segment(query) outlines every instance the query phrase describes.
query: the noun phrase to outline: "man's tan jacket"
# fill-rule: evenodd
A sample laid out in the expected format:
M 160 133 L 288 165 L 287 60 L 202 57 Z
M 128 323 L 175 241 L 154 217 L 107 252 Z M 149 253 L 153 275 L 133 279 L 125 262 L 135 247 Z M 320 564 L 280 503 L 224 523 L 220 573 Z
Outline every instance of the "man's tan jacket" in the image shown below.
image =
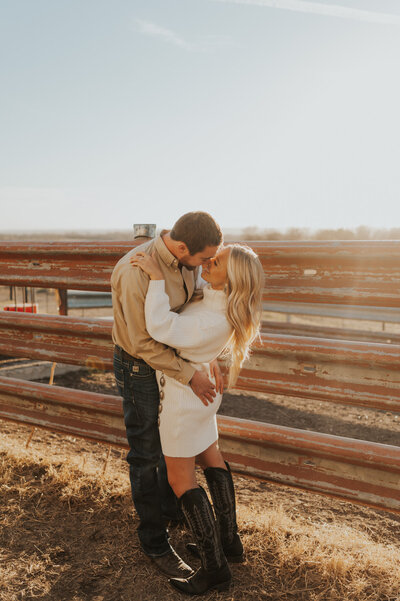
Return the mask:
M 165 277 L 165 286 L 166 292 L 169 297 L 171 310 L 179 312 L 182 308 L 191 298 L 194 292 L 198 269 L 191 271 L 183 266 L 180 270 L 178 261 L 167 248 L 161 236 L 134 248 L 121 258 L 113 270 L 111 280 L 114 323 L 112 335 L 114 344 L 118 345 L 131 355 L 142 359 L 152 367 L 159 370 L 185 384 L 189 383 L 195 371 L 194 367 L 177 355 L 173 349 L 152 339 L 146 329 L 144 310 L 145 299 L 149 283 L 149 276 L 138 267 L 132 266 L 129 261 L 136 252 L 140 251 L 153 255 Z

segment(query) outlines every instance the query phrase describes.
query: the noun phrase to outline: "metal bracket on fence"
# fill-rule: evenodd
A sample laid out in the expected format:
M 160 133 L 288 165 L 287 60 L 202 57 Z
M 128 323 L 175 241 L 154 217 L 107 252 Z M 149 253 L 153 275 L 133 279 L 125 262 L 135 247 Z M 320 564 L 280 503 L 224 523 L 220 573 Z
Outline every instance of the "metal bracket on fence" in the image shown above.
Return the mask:
M 151 239 L 155 237 L 156 233 L 156 224 L 135 224 L 133 225 L 134 233 L 134 239 L 140 238 L 142 237 Z

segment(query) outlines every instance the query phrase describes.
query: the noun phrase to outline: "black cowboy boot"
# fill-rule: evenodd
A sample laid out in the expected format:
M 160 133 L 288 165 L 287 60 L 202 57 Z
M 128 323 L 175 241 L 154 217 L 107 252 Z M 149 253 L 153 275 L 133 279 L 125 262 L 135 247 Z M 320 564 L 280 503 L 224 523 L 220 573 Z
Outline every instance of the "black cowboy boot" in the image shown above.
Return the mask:
M 225 462 L 227 469 L 210 467 L 205 469 L 204 472 L 213 502 L 213 506 L 220 534 L 221 541 L 224 552 L 227 559 L 232 562 L 238 563 L 244 560 L 243 546 L 238 533 L 238 529 L 236 519 L 236 508 L 234 486 L 229 464 Z M 191 553 L 197 556 L 199 555 L 197 547 L 194 543 L 188 543 L 186 546 Z
M 180 499 L 182 510 L 196 542 L 202 566 L 191 576 L 187 578 L 171 578 L 169 582 L 180 591 L 189 594 L 202 594 L 211 588 L 220 591 L 227 590 L 231 582 L 231 573 L 222 548 L 213 512 L 205 490 L 201 487 L 187 490 Z

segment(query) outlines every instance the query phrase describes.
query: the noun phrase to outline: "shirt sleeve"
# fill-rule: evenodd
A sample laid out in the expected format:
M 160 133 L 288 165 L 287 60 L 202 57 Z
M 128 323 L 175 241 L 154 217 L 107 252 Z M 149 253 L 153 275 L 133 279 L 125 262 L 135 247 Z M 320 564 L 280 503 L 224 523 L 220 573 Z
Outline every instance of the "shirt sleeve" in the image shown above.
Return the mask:
M 166 346 L 153 338 L 146 328 L 144 312 L 144 304 L 149 281 L 148 276 L 139 268 L 134 269 L 130 266 L 121 274 L 119 296 L 133 355 L 141 358 L 152 367 L 161 371 L 184 384 L 188 384 L 195 372 L 195 368 L 175 353 L 174 349 Z
M 221 333 L 225 333 L 227 325 L 223 319 L 213 324 L 201 311 L 188 314 L 178 314 L 170 310 L 169 298 L 165 291 L 165 280 L 151 280 L 148 287 L 145 303 L 145 311 L 146 327 L 153 339 L 180 350 L 189 351 L 203 345 L 211 349 L 214 345 L 218 349 L 221 343 Z

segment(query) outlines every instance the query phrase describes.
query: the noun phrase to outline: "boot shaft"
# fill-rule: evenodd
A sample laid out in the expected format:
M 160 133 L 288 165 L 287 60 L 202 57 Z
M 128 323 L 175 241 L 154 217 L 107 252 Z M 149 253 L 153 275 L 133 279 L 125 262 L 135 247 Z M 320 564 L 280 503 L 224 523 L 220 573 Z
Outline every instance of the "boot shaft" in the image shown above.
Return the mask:
M 219 529 L 223 545 L 229 545 L 236 538 L 238 530 L 236 518 L 236 506 L 234 486 L 229 465 L 226 461 L 227 469 L 210 467 L 205 469 L 204 473 L 213 502 L 213 506 Z
M 215 521 L 214 514 L 206 493 L 204 489 L 200 487 L 186 491 L 181 497 L 180 500 L 181 507 L 196 542 L 201 560 L 202 566 L 206 572 L 213 573 L 218 571 L 227 566 L 226 559 L 222 547 L 218 529 Z

